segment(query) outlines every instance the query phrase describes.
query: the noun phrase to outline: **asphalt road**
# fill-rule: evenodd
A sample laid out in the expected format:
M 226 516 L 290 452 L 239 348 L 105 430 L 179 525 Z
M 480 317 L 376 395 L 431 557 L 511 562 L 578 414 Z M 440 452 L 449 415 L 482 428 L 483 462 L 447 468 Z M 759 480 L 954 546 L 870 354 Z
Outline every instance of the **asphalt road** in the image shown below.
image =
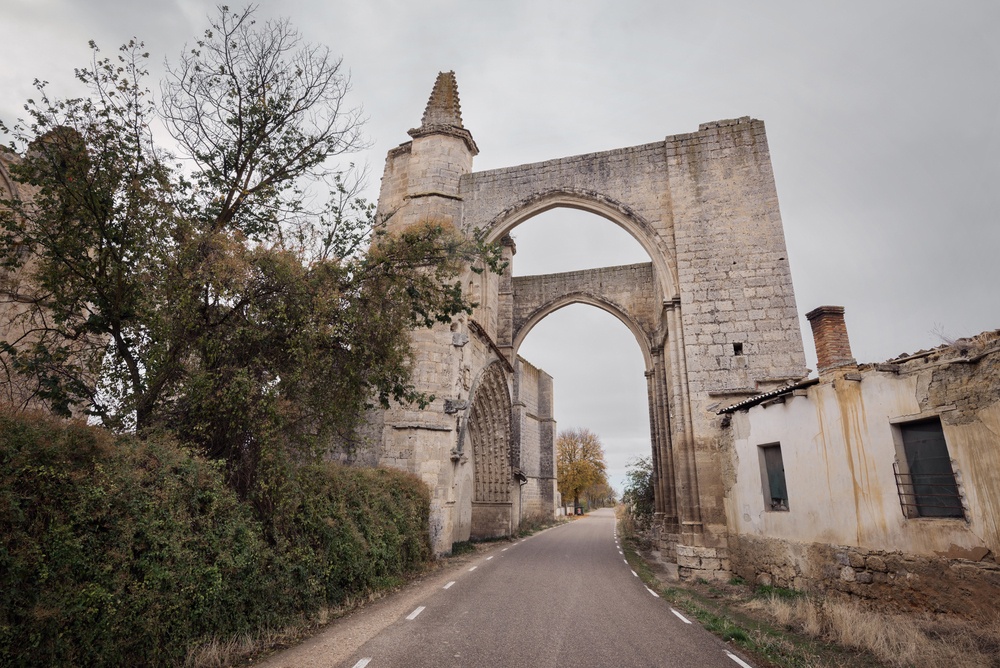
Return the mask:
M 649 591 L 626 563 L 616 541 L 614 515 L 608 509 L 483 553 L 409 601 L 409 607 L 339 662 L 325 664 L 354 668 L 489 667 L 674 667 L 733 668 L 746 665 L 727 646 L 695 623 L 687 623 L 670 605 Z

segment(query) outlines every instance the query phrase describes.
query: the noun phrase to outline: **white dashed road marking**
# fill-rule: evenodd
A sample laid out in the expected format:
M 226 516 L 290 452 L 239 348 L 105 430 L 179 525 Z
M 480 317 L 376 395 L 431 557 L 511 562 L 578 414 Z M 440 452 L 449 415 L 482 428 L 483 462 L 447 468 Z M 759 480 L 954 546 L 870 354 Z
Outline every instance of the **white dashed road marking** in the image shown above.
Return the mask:
M 454 585 L 455 583 L 455 581 L 449 581 L 445 586 L 444 584 L 443 589 L 448 589 Z
M 420 606 L 414 610 L 411 614 L 406 617 L 407 620 L 414 620 L 421 612 L 425 610 L 425 606 Z
M 633 576 L 638 577 L 637 573 L 633 570 L 631 571 L 633 575 Z
M 487 561 L 492 559 L 493 557 L 494 556 L 490 556 L 486 558 Z
M 501 552 L 507 551 L 509 548 L 506 547 L 502 549 Z
M 692 622 L 684 617 L 683 615 L 676 610 L 672 608 L 671 607 L 671 612 L 686 624 L 692 624 Z
M 659 598 L 659 595 L 651 589 L 648 587 L 646 587 L 647 591 L 652 595 L 655 597 Z
M 468 568 L 469 572 L 476 570 L 477 566 L 472 566 L 474 567 Z
M 743 668 L 753 668 L 745 662 L 735 655 L 728 651 L 726 653 L 730 659 L 731 659 Z
M 356 664 L 354 664 L 353 668 L 364 668 L 372 661 L 372 657 L 367 657 L 369 658 L 364 658 L 359 660 Z

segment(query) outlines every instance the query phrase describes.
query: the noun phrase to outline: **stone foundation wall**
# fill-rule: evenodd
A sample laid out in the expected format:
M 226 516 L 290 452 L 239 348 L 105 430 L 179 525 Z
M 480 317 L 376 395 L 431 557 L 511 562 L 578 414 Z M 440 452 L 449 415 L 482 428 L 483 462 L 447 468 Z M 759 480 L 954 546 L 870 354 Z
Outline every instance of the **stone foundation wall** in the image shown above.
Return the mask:
M 995 617 L 1000 592 L 1000 565 L 986 557 L 981 561 L 922 556 L 887 551 L 813 543 L 807 544 L 749 536 L 730 536 L 730 556 L 733 573 L 753 583 L 788 588 L 806 592 L 862 601 L 880 608 L 915 609 L 973 617 Z
M 729 552 L 727 548 L 692 546 L 680 544 L 674 544 L 673 548 L 678 568 L 678 576 L 682 579 L 689 580 L 701 578 L 710 581 L 721 581 L 731 579 Z

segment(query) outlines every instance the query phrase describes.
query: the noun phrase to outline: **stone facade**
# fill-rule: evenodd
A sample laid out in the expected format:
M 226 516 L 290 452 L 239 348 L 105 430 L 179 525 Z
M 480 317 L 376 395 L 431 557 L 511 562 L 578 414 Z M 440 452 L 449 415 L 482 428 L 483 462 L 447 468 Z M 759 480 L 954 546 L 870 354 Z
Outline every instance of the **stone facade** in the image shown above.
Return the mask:
M 1000 520 L 1000 331 L 878 364 L 857 365 L 851 356 L 841 309 L 822 307 L 836 322 L 818 329 L 817 338 L 834 332 L 839 341 L 836 353 L 819 378 L 750 399 L 722 410 L 730 462 L 726 474 L 730 557 L 733 571 L 754 582 L 968 614 L 994 607 L 1000 592 Z M 770 484 L 765 449 L 780 448 L 786 501 L 776 506 L 768 503 Z M 928 438 L 937 444 L 937 473 L 914 473 Z M 907 432 L 915 427 L 931 435 L 908 441 Z
M 403 432 L 412 448 L 407 457 L 391 460 L 422 475 L 434 489 L 435 547 L 440 550 L 480 529 L 467 525 L 463 508 L 471 504 L 471 489 L 463 491 L 467 475 L 452 467 L 450 456 L 464 427 L 445 411 L 448 402 L 470 401 L 466 378 L 475 378 L 488 365 L 506 362 L 512 388 L 518 363 L 517 349 L 527 333 L 547 314 L 570 303 L 588 303 L 620 318 L 636 336 L 646 364 L 657 511 L 665 554 L 675 554 L 674 545 L 697 547 L 704 567 L 691 567 L 690 574 L 720 574 L 727 544 L 719 424 L 711 410 L 727 397 L 746 396 L 804 377 L 806 369 L 777 200 L 763 122 L 746 118 L 702 124 L 697 131 L 638 146 L 482 172 L 471 171 L 478 148 L 462 124 L 454 73 L 440 74 L 419 128 L 410 131 L 412 140 L 388 152 L 378 211 L 390 216 L 389 227 L 405 227 L 431 218 L 504 245 L 505 257 L 513 263 L 516 250 L 508 233 L 530 217 L 556 207 L 578 208 L 597 214 L 628 231 L 649 254 L 650 263 L 547 276 L 512 278 L 509 269 L 502 275 L 468 273 L 463 282 L 478 307 L 471 318 L 414 335 L 418 389 L 442 398 L 426 411 L 395 409 L 385 416 L 385 446 L 390 450 Z M 518 392 L 526 388 L 517 380 L 513 437 L 523 439 L 512 451 L 527 452 Z M 539 443 L 540 462 L 551 456 L 548 439 Z M 529 474 L 512 465 L 512 476 Z M 540 464 L 539 479 L 550 475 Z
M 520 517 L 551 517 L 554 509 L 558 504 L 555 465 L 556 422 L 553 410 L 553 380 L 550 375 L 517 356 L 515 367 L 515 375 L 512 425 L 514 430 L 513 442 L 519 445 L 515 452 L 516 457 L 515 466 L 522 475 L 519 485 L 519 499 Z
M 29 257 L 24 265 L 16 271 L 0 270 L 0 331 L 5 342 L 25 346 L 30 342 L 37 342 L 45 335 L 52 315 L 46 310 L 34 307 L 33 302 L 41 290 L 31 277 L 35 267 L 33 258 Z M 48 410 L 51 406 L 39 397 L 43 390 L 36 379 L 30 379 L 15 373 L 8 353 L 0 351 L 0 389 L 0 403 L 20 409 Z M 35 195 L 33 187 L 15 182 L 11 176 L 11 167 L 19 162 L 20 157 L 4 147 L 0 147 L 0 199 L 29 201 Z M 76 356 L 81 364 L 91 363 L 88 370 L 95 382 L 99 372 L 99 360 L 95 361 L 88 353 L 103 344 L 86 337 L 81 337 L 72 342 L 60 337 L 60 344 L 70 356 Z M 74 416 L 80 417 L 85 414 L 81 407 L 75 407 L 71 410 Z

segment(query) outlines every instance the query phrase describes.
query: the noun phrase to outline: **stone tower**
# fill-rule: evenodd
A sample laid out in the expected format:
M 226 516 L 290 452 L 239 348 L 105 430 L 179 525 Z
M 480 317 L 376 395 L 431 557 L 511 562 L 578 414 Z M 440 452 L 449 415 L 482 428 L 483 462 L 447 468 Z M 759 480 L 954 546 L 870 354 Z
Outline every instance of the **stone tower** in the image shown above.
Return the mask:
M 415 388 L 436 398 L 429 407 L 395 406 L 383 414 L 381 462 L 418 474 L 432 489 L 431 537 L 436 553 L 450 552 L 452 542 L 510 534 L 525 513 L 553 513 L 555 489 L 551 451 L 555 430 L 551 406 L 552 378 L 523 360 L 515 359 L 497 345 L 497 307 L 500 282 L 510 283 L 509 267 L 504 276 L 467 270 L 460 279 L 468 297 L 478 305 L 471 317 L 461 316 L 450 325 L 413 330 Z M 461 179 L 471 173 L 473 157 L 479 152 L 470 132 L 463 126 L 455 72 L 439 73 L 419 127 L 409 131 L 412 140 L 392 149 L 387 157 L 378 206 L 380 216 L 388 216 L 389 230 L 399 230 L 428 220 L 462 227 Z M 507 245 L 507 260 L 513 257 L 513 246 Z
M 379 200 L 379 210 L 382 215 L 391 215 L 389 221 L 390 229 L 402 229 L 422 220 L 430 219 L 447 221 L 456 225 L 460 222 L 461 202 L 459 195 L 459 183 L 461 176 L 471 172 L 473 159 L 479 152 L 470 132 L 463 125 L 455 72 L 443 72 L 438 75 L 419 127 L 408 131 L 413 140 L 403 144 L 388 153 Z

